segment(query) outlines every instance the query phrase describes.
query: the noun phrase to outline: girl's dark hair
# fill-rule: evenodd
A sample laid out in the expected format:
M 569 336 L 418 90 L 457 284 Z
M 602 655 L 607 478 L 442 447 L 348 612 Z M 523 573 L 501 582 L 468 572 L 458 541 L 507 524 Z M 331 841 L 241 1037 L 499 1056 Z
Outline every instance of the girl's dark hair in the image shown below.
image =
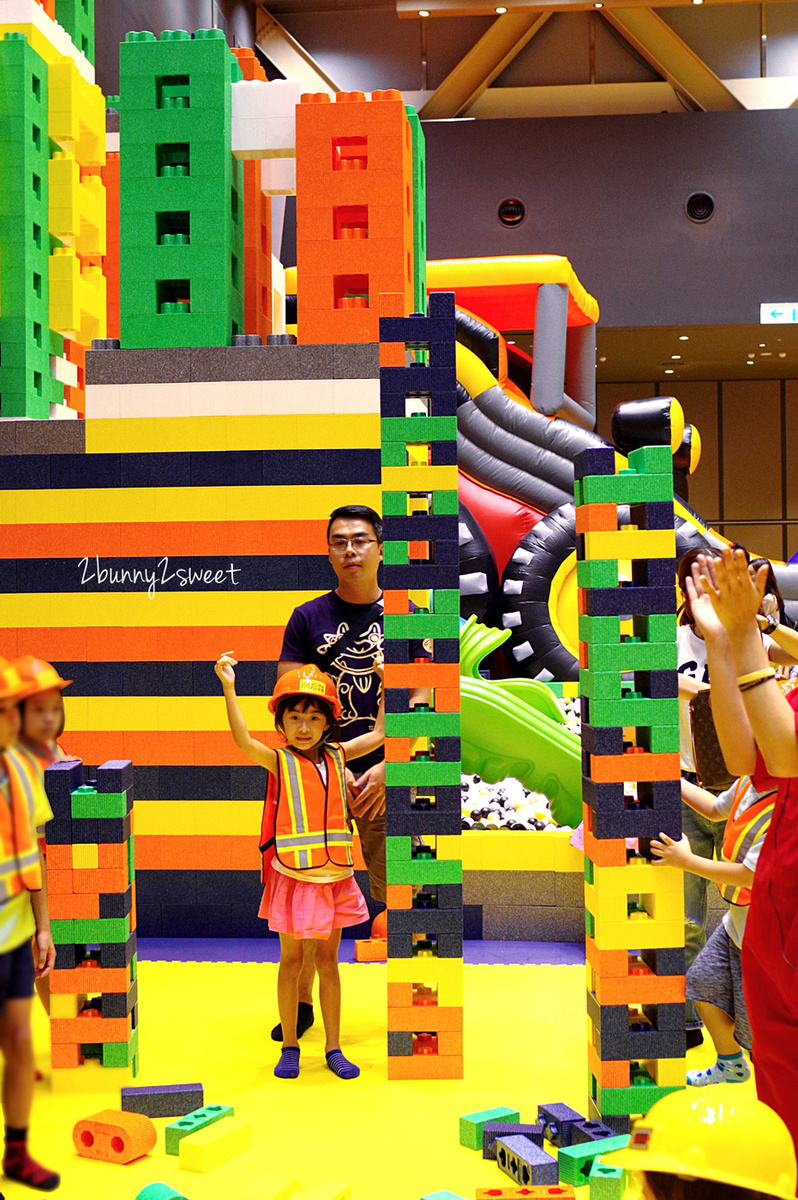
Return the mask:
M 686 580 L 691 574 L 693 564 L 698 560 L 699 555 L 711 556 L 714 552 L 705 546 L 701 548 L 688 550 L 683 556 L 679 562 L 677 571 L 678 585 L 683 597 L 682 602 L 677 610 L 680 625 L 688 625 L 692 626 L 695 624 L 686 589 Z
M 738 550 L 742 551 L 746 558 L 746 562 L 750 565 L 751 561 L 751 556 L 749 550 L 741 543 L 736 541 L 731 543 L 729 548 L 733 553 Z
M 63 701 L 63 693 L 61 696 L 61 718 L 55 736 L 56 743 L 64 732 L 65 726 L 65 707 Z M 35 698 L 33 696 L 25 698 L 19 702 L 20 715 L 22 723 L 22 729 L 24 733 L 24 723 L 25 707 L 27 700 Z
M 336 508 L 330 515 L 327 528 L 327 540 L 329 541 L 331 527 L 336 519 L 347 519 L 352 520 L 357 519 L 365 521 L 371 524 L 378 543 L 383 544 L 383 533 L 382 520 L 375 510 L 367 506 L 359 505 L 347 505 Z
M 766 557 L 759 557 L 750 560 L 748 565 L 750 570 L 758 571 L 762 566 L 767 566 L 768 570 L 765 588 L 765 594 L 771 594 L 776 598 L 779 610 L 780 620 L 784 615 L 784 601 L 778 585 L 772 563 Z
M 768 1200 L 766 1193 L 711 1180 L 688 1178 L 667 1173 L 646 1171 L 645 1175 L 649 1188 L 657 1200 Z
M 306 713 L 309 709 L 316 708 L 324 715 L 328 722 L 328 727 L 323 734 L 321 742 L 329 740 L 337 740 L 339 735 L 338 726 L 333 714 L 333 710 L 331 706 L 325 699 L 313 696 L 289 695 L 281 698 L 277 704 L 275 714 L 275 727 L 283 733 L 283 717 L 287 709 L 292 708 Z

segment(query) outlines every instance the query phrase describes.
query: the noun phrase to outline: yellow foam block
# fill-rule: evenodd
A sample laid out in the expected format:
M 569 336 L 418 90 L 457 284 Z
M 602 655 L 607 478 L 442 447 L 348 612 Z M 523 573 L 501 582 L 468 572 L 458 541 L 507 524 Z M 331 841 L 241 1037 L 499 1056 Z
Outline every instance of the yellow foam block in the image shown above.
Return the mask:
M 686 1059 L 680 1058 L 678 1059 L 660 1059 L 651 1061 L 646 1064 L 654 1079 L 655 1084 L 660 1087 L 685 1087 L 686 1075 Z
M 438 985 L 438 1001 L 440 1005 L 448 1007 L 457 1007 L 463 1004 L 462 982 L 463 968 L 462 959 L 442 959 L 434 957 L 427 958 L 389 959 L 387 965 L 387 979 L 389 983 L 421 983 Z
M 209 696 L 177 697 L 89 697 L 84 716 L 65 701 L 66 720 L 69 730 L 76 732 L 87 730 L 123 731 L 224 731 L 228 729 L 224 705 L 220 698 Z M 273 729 L 273 720 L 268 711 L 268 697 L 240 697 L 241 708 L 248 726 L 252 730 Z
M 248 626 L 253 625 L 284 626 L 296 606 L 321 594 L 308 591 L 280 592 L 157 593 L 154 601 L 148 599 L 145 583 L 140 593 L 60 593 L 56 596 L 45 593 L 0 594 L 0 627 L 123 627 Z
M 167 836 L 184 836 L 196 833 L 204 835 L 258 835 L 263 805 L 258 801 L 140 801 L 136 802 L 136 834 Z
M 464 868 L 504 871 L 522 870 L 529 871 L 550 871 L 555 869 L 555 848 L 554 835 L 529 835 L 528 831 L 514 831 L 502 830 L 496 839 L 493 831 L 469 831 L 461 835 L 464 846 L 468 846 L 472 837 L 479 837 L 482 842 L 479 866 L 466 861 L 466 855 L 470 851 L 464 851 Z
M 49 1072 L 51 1092 L 58 1095 L 89 1094 L 117 1095 L 114 1102 L 118 1104 L 119 1088 L 134 1085 L 133 1067 L 104 1068 L 100 1062 L 88 1058 L 80 1067 L 53 1069 Z
M 78 1005 L 79 998 L 77 994 L 51 994 L 50 999 L 50 1010 L 49 1014 L 51 1018 L 76 1018 L 79 1010 Z
M 349 414 L 332 414 L 314 417 L 312 422 L 302 421 L 294 414 L 250 415 L 98 419 L 86 421 L 86 453 L 122 453 L 168 451 L 210 452 L 222 449 L 231 450 L 353 448 L 371 448 L 380 446 L 380 419 L 378 414 L 362 414 L 355 423 Z
M 616 532 L 602 531 L 585 532 L 585 559 L 620 559 L 669 558 L 675 556 L 675 535 L 673 530 L 647 530 L 629 529 Z
M 458 485 L 458 470 L 456 466 L 439 466 L 421 465 L 405 467 L 384 467 L 382 471 L 382 485 L 385 490 L 404 491 L 456 490 Z
M 95 844 L 76 844 L 72 846 L 72 863 L 73 869 L 98 869 L 99 862 L 98 851 L 98 846 Z
M 249 1149 L 251 1145 L 251 1122 L 240 1118 L 228 1117 L 182 1139 L 179 1146 L 179 1164 L 182 1169 L 203 1173 L 209 1171 Z
M 436 850 L 436 856 L 438 860 L 454 861 L 458 861 L 462 860 L 463 845 L 465 840 L 461 835 L 438 835 L 435 840 Z
M 571 836 L 570 832 L 545 834 L 545 840 L 551 840 L 554 844 L 555 870 L 558 872 L 583 874 L 584 868 L 584 852 L 571 844 L 570 840 Z
M 289 485 L 259 486 L 179 487 L 85 489 L 9 490 L 3 494 L 4 513 L 13 506 L 19 523 L 45 523 L 66 524 L 94 522 L 100 513 L 105 523 L 121 523 L 146 521 L 189 522 L 235 520 L 241 521 L 268 520 L 276 513 L 288 514 L 292 520 L 327 520 L 330 511 L 351 501 L 353 482 L 339 485 L 298 487 Z M 380 485 L 357 483 L 357 494 L 366 505 L 381 509 L 382 489 Z

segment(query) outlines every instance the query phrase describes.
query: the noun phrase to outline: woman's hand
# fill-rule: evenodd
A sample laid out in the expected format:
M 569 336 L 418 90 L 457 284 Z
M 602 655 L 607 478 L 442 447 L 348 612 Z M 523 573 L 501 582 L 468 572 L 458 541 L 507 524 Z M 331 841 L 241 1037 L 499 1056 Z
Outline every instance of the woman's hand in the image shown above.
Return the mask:
M 699 560 L 701 590 L 709 597 L 715 614 L 732 640 L 748 633 L 760 610 L 765 592 L 768 570 L 767 565 L 763 565 L 757 572 L 755 580 L 751 579 L 744 553 L 739 550 L 733 552 L 725 546 L 721 558 L 711 560 L 702 555 Z
M 373 670 L 381 682 L 384 680 L 384 657 L 381 651 L 374 655 L 373 664 Z
M 692 574 L 685 578 L 685 588 L 696 627 L 706 641 L 724 637 L 725 633 L 724 627 L 714 609 L 710 596 L 704 589 L 701 582 L 705 571 L 710 570 L 707 564 L 712 561 L 702 555 L 692 567 Z
M 215 665 L 215 671 L 217 675 L 222 683 L 223 689 L 226 690 L 235 686 L 235 673 L 233 668 L 237 665 L 237 661 L 232 657 L 233 651 L 228 652 L 224 652 Z

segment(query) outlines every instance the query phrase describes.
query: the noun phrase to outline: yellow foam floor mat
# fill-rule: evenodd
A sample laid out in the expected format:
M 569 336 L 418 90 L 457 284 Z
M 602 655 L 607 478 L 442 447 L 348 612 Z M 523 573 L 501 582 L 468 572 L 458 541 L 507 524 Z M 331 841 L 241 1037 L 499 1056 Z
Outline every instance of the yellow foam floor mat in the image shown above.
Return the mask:
M 465 1078 L 458 1081 L 387 1081 L 385 1061 L 386 968 L 381 964 L 341 965 L 343 998 L 342 1049 L 362 1070 L 357 1081 L 339 1081 L 325 1066 L 321 1020 L 302 1039 L 301 1075 L 296 1081 L 279 1081 L 272 1074 L 279 1050 L 268 1034 L 276 1019 L 276 964 L 144 962 L 139 966 L 141 1063 L 137 1086 L 202 1081 L 206 1103 L 227 1103 L 252 1124 L 252 1149 L 203 1176 L 187 1172 L 164 1149 L 165 1119 L 155 1121 L 159 1141 L 151 1154 L 125 1167 L 78 1158 L 70 1138 L 76 1121 L 106 1107 L 119 1108 L 118 1088 L 101 1092 L 51 1093 L 47 1081 L 37 1084 L 31 1128 L 31 1152 L 62 1175 L 61 1200 L 134 1200 L 142 1186 L 160 1179 L 193 1200 L 264 1200 L 266 1179 L 296 1176 L 306 1190 L 329 1180 L 350 1183 L 352 1200 L 418 1200 L 427 1193 L 445 1189 L 472 1200 L 477 1187 L 513 1186 L 494 1164 L 458 1144 L 459 1115 L 501 1104 L 519 1108 L 522 1121 L 535 1121 L 537 1102 L 563 1101 L 584 1112 L 586 1104 L 585 975 L 583 966 L 469 965 L 465 967 Z M 50 1077 L 47 1021 L 37 1002 L 34 1019 L 38 1066 Z M 689 1067 L 709 1065 L 714 1056 L 707 1044 L 689 1055 Z M 0 1187 L 8 1200 L 37 1193 L 5 1180 Z

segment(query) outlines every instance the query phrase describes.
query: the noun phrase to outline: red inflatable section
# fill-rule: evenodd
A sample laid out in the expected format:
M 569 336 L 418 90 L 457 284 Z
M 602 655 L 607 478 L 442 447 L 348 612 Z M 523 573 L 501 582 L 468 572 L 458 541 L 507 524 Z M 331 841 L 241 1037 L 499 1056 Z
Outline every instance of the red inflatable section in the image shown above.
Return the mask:
M 539 521 L 544 514 L 511 498 L 504 496 L 478 484 L 459 472 L 459 497 L 479 523 L 492 548 L 500 577 L 509 559 L 515 550 L 521 538 Z

